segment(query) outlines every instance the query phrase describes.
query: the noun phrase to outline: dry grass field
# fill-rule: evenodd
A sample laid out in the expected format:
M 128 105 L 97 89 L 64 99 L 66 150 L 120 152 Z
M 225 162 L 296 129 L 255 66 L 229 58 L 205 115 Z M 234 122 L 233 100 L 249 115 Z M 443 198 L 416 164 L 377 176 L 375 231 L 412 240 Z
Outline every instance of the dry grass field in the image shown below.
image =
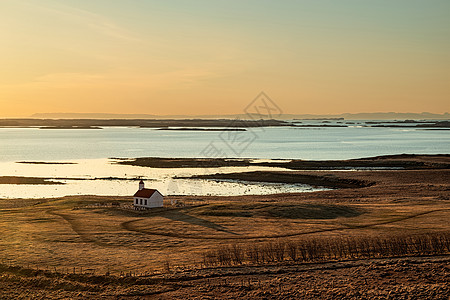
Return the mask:
M 342 288 L 352 284 L 348 277 L 357 278 L 354 282 L 365 286 L 361 282 L 374 280 L 364 276 L 378 269 L 389 274 L 379 280 L 388 282 L 394 276 L 406 286 L 397 288 L 400 294 L 414 288 L 407 284 L 422 283 L 419 273 L 428 268 L 435 279 L 435 285 L 426 287 L 436 292 L 436 296 L 448 295 L 448 251 L 437 258 L 417 258 L 410 254 L 406 263 L 392 262 L 396 269 L 376 259 L 359 261 L 355 256 L 352 266 L 323 268 L 330 261 L 299 263 L 292 262 L 287 255 L 283 261 L 275 261 L 265 266 L 256 266 L 247 262 L 234 266 L 204 266 L 204 254 L 228 244 L 243 248 L 270 242 L 284 241 L 295 242 L 307 239 L 391 237 L 400 235 L 409 236 L 450 232 L 450 170 L 429 170 L 326 172 L 339 178 L 371 181 L 373 185 L 361 188 L 340 189 L 310 193 L 222 197 L 169 197 L 165 201 L 176 200 L 187 205 L 183 207 L 168 207 L 146 211 L 135 211 L 126 206 L 133 200 L 129 197 L 76 196 L 41 200 L 9 199 L 0 201 L 0 260 L 4 268 L 1 273 L 0 294 L 21 296 L 17 283 L 21 280 L 36 291 L 57 298 L 99 295 L 151 295 L 161 297 L 179 297 L 184 289 L 194 298 L 200 295 L 234 297 L 271 298 L 271 296 L 308 297 L 305 291 L 316 288 L 316 294 L 332 298 L 349 291 L 348 297 L 358 297 L 354 290 Z M 102 280 L 121 280 L 115 276 L 136 275 L 125 287 L 117 282 L 102 288 L 86 287 L 85 279 L 71 279 L 66 276 L 57 280 L 85 286 L 75 293 L 69 288 L 60 288 L 53 283 L 38 285 L 34 280 L 48 280 L 50 275 L 37 274 L 25 276 L 9 265 L 61 274 L 75 273 L 79 276 L 114 275 Z M 321 277 L 329 286 L 333 280 L 342 285 L 320 291 Z M 387 288 L 374 288 L 373 295 L 384 295 Z M 317 263 L 313 271 L 306 273 L 300 269 Z M 301 174 L 323 174 L 323 172 L 302 171 Z M 186 278 L 196 281 L 197 286 L 189 285 Z M 173 283 L 185 282 L 174 289 Z M 360 292 L 369 296 L 369 289 Z M 279 271 L 284 266 L 290 270 Z M 148 280 L 139 285 L 138 280 Z M 249 277 L 254 282 L 245 282 Z M 296 286 L 297 294 L 291 289 Z

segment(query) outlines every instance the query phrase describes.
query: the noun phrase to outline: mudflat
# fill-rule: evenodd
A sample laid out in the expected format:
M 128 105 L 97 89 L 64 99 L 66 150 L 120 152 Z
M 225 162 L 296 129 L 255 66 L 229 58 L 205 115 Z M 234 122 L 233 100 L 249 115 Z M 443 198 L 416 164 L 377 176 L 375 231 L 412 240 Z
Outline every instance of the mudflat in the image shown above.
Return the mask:
M 277 167 L 295 170 L 348 170 L 355 169 L 362 170 L 367 169 L 371 170 L 376 169 L 440 169 L 450 169 L 450 155 L 445 154 L 439 155 L 424 155 L 402 154 L 400 155 L 394 155 L 380 156 L 365 158 L 342 160 L 308 160 L 290 159 L 262 161 L 257 159 L 245 158 L 174 158 L 152 157 L 126 158 L 114 158 L 118 164 L 146 167 L 161 168 L 199 168 L 222 167 L 254 166 L 273 167 Z

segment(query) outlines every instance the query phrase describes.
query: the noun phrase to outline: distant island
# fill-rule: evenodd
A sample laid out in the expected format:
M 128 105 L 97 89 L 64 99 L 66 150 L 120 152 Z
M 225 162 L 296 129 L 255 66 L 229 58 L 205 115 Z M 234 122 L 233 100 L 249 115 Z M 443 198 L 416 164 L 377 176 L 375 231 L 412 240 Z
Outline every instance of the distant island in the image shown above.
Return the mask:
M 101 127 L 93 126 L 74 126 L 71 125 L 67 126 L 44 126 L 38 128 L 40 129 L 102 129 Z
M 267 120 L 221 119 L 0 119 L 0 127 L 14 127 L 48 129 L 101 129 L 104 127 L 128 127 L 151 128 L 157 130 L 199 131 L 244 131 L 248 128 L 273 127 L 315 128 L 316 127 L 348 127 L 355 125 L 347 122 L 345 125 L 342 121 L 333 122 L 326 120 L 319 122 L 306 122 L 309 124 L 302 124 L 305 122 L 297 121 L 278 120 L 272 119 Z M 446 130 L 450 128 L 450 121 L 444 120 L 436 120 L 432 121 L 422 120 L 413 120 L 391 121 L 387 122 L 378 120 L 380 121 L 373 121 L 359 122 L 357 126 L 364 127 L 414 128 L 419 129 L 435 129 Z
M 159 128 L 158 130 L 178 131 L 247 131 L 247 129 L 241 128 L 194 128 L 196 127 L 189 128 L 185 127 L 181 128 L 175 128 L 167 127 L 165 128 Z
M 353 113 L 331 114 L 282 114 L 274 116 L 265 116 L 271 118 L 285 120 L 290 120 L 294 119 L 301 120 L 344 120 L 403 120 L 408 119 L 433 120 L 450 119 L 450 114 L 447 112 L 440 114 L 426 112 L 418 113 L 384 112 L 375 112 L 371 113 Z M 215 115 L 163 115 L 141 114 L 121 114 L 99 113 L 37 113 L 30 116 L 31 118 L 52 119 L 234 119 L 238 118 L 243 119 L 249 119 L 249 115 L 243 114 Z
M 170 128 L 165 130 L 187 130 L 185 129 L 175 129 L 178 128 L 189 128 L 189 130 L 194 130 L 210 128 L 216 128 L 222 130 L 242 130 L 243 128 L 264 127 L 295 126 L 294 124 L 281 120 L 240 120 L 218 119 L 0 119 L 0 127 L 37 127 L 41 129 L 99 129 L 102 127 L 109 127 L 113 126 L 128 127 L 155 128 L 153 129 Z
M 78 163 L 70 162 L 53 162 L 35 161 L 19 161 L 15 163 L 24 164 L 35 164 L 52 165 L 69 165 L 76 164 Z

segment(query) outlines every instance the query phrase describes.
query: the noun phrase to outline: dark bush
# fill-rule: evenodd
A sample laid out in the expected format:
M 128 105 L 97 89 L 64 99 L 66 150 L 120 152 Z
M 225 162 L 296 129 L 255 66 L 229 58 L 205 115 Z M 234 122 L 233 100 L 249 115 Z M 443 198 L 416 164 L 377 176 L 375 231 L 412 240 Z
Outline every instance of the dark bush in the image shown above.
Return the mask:
M 365 258 L 410 256 L 413 255 L 438 255 L 450 252 L 450 232 L 444 232 L 442 233 L 437 233 L 410 235 L 400 235 L 381 237 L 328 238 L 302 239 L 296 241 L 290 240 L 285 240 L 269 241 L 261 243 L 255 242 L 250 243 L 244 246 L 239 244 L 225 245 L 220 246 L 215 249 L 203 252 L 203 263 L 207 266 L 223 265 L 221 266 L 238 265 L 245 263 L 259 264 L 285 261 L 287 260 L 297 262 Z

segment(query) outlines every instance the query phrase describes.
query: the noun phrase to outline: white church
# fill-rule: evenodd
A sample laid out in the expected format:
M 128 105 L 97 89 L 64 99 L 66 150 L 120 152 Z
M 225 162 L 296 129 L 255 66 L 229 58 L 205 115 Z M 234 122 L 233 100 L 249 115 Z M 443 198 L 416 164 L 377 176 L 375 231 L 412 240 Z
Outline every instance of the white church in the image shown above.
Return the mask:
M 144 187 L 144 182 L 141 180 L 139 183 L 139 189 L 134 195 L 134 208 L 137 209 L 143 209 L 159 207 L 163 207 L 163 196 L 158 190 L 154 189 L 148 189 Z

